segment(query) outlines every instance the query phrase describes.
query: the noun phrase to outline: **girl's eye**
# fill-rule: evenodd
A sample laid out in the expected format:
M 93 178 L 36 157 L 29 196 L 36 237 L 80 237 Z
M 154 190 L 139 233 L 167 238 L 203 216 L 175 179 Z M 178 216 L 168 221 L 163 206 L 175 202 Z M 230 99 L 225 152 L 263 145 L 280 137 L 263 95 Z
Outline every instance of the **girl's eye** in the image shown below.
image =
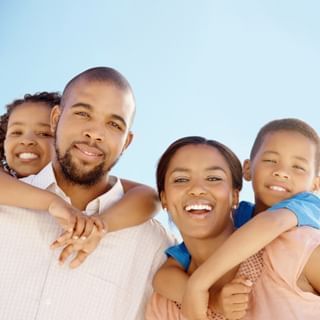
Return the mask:
M 8 134 L 11 136 L 20 136 L 22 133 L 22 131 L 13 131 Z
M 45 137 L 50 137 L 51 139 L 52 135 L 53 134 L 46 132 L 41 132 L 37 133 L 38 136 Z
M 214 176 L 210 176 L 206 178 L 208 179 L 206 180 L 216 182 L 216 181 L 220 181 L 223 179 L 220 177 Z

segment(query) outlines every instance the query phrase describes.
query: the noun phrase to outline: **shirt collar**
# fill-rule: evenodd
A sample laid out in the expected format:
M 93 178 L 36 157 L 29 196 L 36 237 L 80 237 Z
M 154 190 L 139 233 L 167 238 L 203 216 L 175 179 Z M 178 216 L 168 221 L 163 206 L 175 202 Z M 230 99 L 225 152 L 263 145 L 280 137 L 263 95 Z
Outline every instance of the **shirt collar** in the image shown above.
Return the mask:
M 113 176 L 109 176 L 112 186 L 110 190 L 89 202 L 86 208 L 86 214 L 90 215 L 98 213 L 110 206 L 115 202 L 121 199 L 124 193 L 123 187 L 121 182 L 119 178 Z M 38 174 L 29 176 L 21 179 L 23 181 L 41 189 L 46 189 L 55 193 L 62 197 L 65 200 L 70 203 L 70 200 L 60 187 L 58 185 L 56 181 L 55 175 L 53 170 L 52 163 L 50 163 L 41 170 Z

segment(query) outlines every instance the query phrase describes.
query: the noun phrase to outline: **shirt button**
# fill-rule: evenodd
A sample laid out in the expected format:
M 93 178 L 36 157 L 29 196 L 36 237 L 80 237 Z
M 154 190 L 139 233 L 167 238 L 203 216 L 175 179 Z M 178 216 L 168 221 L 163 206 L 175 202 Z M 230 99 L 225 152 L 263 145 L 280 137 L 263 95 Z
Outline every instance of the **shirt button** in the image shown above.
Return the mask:
M 46 306 L 50 306 L 52 302 L 51 303 L 51 299 L 48 298 L 47 300 L 46 298 L 44 302 Z

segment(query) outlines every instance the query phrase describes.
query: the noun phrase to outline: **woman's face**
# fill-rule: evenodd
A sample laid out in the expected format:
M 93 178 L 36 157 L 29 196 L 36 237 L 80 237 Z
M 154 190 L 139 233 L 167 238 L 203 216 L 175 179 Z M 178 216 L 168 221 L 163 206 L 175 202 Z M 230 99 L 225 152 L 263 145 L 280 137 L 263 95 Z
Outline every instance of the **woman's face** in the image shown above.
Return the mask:
M 197 238 L 205 238 L 218 236 L 231 222 L 230 217 L 232 206 L 237 204 L 238 200 L 238 191 L 233 189 L 231 172 L 225 159 L 216 148 L 206 145 L 195 145 L 183 146 L 175 153 L 170 162 L 168 168 L 165 178 L 164 190 L 161 195 L 162 204 L 168 211 L 182 235 Z

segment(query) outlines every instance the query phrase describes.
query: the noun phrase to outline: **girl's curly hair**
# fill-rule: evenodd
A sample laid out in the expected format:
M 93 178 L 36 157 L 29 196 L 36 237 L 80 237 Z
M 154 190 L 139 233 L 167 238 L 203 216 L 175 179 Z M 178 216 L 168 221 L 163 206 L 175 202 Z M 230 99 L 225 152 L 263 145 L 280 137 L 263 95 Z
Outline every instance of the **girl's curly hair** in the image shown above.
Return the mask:
M 14 100 L 14 101 L 6 106 L 6 112 L 0 116 L 0 161 L 5 160 L 4 146 L 4 142 L 6 135 L 9 118 L 14 109 L 20 105 L 24 103 L 44 103 L 48 105 L 48 107 L 52 108 L 56 105 L 60 104 L 61 96 L 59 92 L 39 92 L 34 94 L 25 94 L 23 98 Z

